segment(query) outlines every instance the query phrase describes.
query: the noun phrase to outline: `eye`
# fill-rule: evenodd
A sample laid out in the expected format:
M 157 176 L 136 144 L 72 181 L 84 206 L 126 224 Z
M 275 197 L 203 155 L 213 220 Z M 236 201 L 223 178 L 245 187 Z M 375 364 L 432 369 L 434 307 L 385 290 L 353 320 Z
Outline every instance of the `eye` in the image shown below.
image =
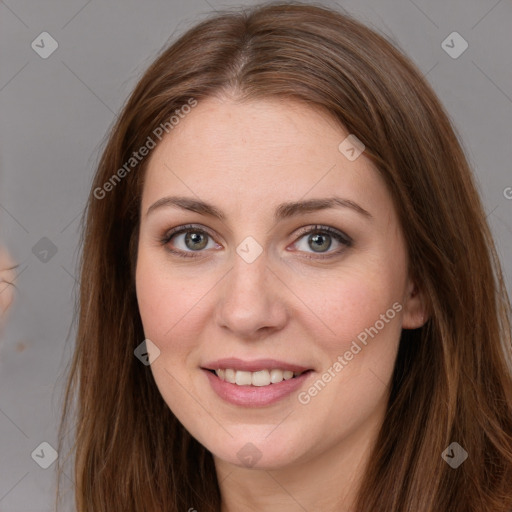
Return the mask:
M 211 234 L 202 228 L 197 227 L 193 225 L 188 225 L 175 228 L 167 232 L 161 241 L 162 245 L 165 245 L 168 251 L 179 256 L 186 257 L 196 257 L 196 253 L 201 252 L 205 249 L 211 249 L 219 246 L 213 242 L 213 238 Z M 177 250 L 168 246 L 172 240 L 172 246 L 177 247 Z
M 328 226 L 317 225 L 304 228 L 298 233 L 302 236 L 293 244 L 299 251 L 317 254 L 314 256 L 306 256 L 309 258 L 315 258 L 319 259 L 331 257 L 339 254 L 352 245 L 352 239 L 347 235 L 342 232 Z M 198 257 L 204 249 L 220 248 L 222 247 L 213 240 L 213 235 L 203 228 L 193 225 L 183 225 L 175 228 L 167 232 L 160 241 L 166 248 L 166 250 L 180 257 Z M 335 246 L 338 245 L 337 249 L 329 251 L 333 245 L 333 239 Z
M 321 258 L 330 257 L 340 253 L 352 245 L 352 239 L 340 231 L 328 226 L 314 225 L 316 226 L 304 228 L 300 234 L 302 235 L 294 245 L 300 250 L 306 252 L 319 254 Z M 333 245 L 334 238 L 334 245 L 338 245 L 337 249 L 327 252 Z

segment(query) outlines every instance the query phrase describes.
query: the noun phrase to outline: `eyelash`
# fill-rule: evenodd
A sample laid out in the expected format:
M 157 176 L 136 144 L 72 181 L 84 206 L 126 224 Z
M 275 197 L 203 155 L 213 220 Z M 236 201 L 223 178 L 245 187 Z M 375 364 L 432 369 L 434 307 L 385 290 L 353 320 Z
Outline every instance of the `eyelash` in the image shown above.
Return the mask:
M 320 225 L 315 225 L 303 229 L 299 232 L 298 237 L 295 243 L 306 235 L 314 233 L 321 233 L 330 235 L 344 247 L 329 253 L 319 253 L 315 256 L 306 256 L 306 258 L 313 259 L 327 259 L 338 255 L 347 248 L 352 246 L 353 241 L 349 236 L 328 226 Z M 204 233 L 213 239 L 215 238 L 207 229 L 194 225 L 190 224 L 177 227 L 167 232 L 160 240 L 161 245 L 166 246 L 171 240 L 175 236 L 183 233 L 194 232 Z M 167 251 L 180 257 L 187 258 L 192 258 L 201 257 L 200 253 L 205 251 L 188 251 L 176 250 L 166 247 Z

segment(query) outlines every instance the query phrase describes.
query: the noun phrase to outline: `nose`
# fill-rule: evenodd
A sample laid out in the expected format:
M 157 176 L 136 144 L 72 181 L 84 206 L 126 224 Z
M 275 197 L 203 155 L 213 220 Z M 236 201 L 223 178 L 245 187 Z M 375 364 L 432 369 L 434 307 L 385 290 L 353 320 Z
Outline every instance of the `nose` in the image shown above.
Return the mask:
M 265 250 L 252 264 L 247 262 L 237 254 L 235 254 L 233 267 L 224 280 L 216 307 L 216 323 L 222 328 L 228 330 L 237 337 L 248 340 L 254 340 L 278 331 L 286 325 L 289 315 L 283 292 L 286 288 L 273 270 L 269 268 Z

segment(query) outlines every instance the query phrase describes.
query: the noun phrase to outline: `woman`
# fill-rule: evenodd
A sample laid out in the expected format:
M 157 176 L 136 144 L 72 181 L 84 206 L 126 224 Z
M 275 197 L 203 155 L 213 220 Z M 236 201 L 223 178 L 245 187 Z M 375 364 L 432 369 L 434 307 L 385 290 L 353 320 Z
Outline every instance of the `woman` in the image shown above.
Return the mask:
M 317 6 L 272 4 L 241 13 L 220 14 L 194 27 L 160 55 L 138 83 L 110 136 L 92 186 L 85 225 L 78 334 L 63 417 L 63 426 L 76 396 L 76 500 L 78 511 L 188 511 L 294 510 L 417 512 L 511 511 L 512 507 L 512 403 L 510 306 L 494 246 L 467 162 L 443 108 L 414 65 L 382 37 L 348 17 Z

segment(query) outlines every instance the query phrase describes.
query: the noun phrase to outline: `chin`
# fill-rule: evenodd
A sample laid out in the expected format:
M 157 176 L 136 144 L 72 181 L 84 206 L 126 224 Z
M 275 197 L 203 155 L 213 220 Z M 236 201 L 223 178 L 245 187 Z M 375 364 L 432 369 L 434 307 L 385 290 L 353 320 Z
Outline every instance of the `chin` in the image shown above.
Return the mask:
M 220 443 L 204 444 L 214 457 L 224 462 L 243 468 L 269 470 L 280 469 L 292 465 L 305 455 L 303 438 L 297 437 L 296 442 L 283 432 L 283 435 L 278 437 L 267 433 L 271 430 L 265 425 L 264 433 L 259 433 L 253 436 L 248 435 L 246 430 L 243 436 L 230 438 Z

